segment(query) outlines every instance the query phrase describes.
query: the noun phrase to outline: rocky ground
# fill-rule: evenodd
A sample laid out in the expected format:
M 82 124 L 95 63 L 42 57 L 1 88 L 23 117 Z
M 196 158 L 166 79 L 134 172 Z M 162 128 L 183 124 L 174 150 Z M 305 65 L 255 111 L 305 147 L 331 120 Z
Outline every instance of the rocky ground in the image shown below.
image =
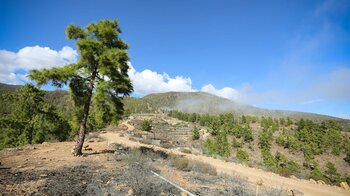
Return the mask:
M 225 188 L 225 178 L 215 174 L 212 175 L 189 170 L 184 171 L 176 168 L 170 163 L 174 156 L 170 159 L 167 154 L 154 152 L 148 149 L 138 150 L 134 151 L 119 145 L 110 144 L 108 141 L 102 141 L 101 138 L 90 138 L 83 157 L 75 157 L 70 153 L 75 142 L 46 143 L 39 145 L 30 145 L 23 147 L 2 150 L 0 153 L 1 167 L 0 172 L 0 192 L 4 195 L 120 195 L 179 195 L 183 192 L 149 172 L 154 171 L 177 184 L 184 187 L 198 195 L 211 195 L 219 193 L 227 196 L 232 187 Z M 245 191 L 247 188 L 241 187 L 239 191 Z

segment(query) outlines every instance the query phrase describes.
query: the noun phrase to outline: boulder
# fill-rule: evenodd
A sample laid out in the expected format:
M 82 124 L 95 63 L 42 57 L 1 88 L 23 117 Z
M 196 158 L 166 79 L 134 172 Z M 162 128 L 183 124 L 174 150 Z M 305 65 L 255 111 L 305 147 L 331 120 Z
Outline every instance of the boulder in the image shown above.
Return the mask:
M 325 185 L 327 183 L 323 182 L 325 181 L 319 180 L 318 179 L 317 184 L 320 184 Z
M 350 188 L 348 184 L 346 183 L 348 182 L 341 182 L 340 185 L 340 187 L 346 190 L 350 190 Z
M 181 192 L 181 196 L 186 196 L 189 195 L 185 192 Z
M 121 124 L 120 126 L 121 130 L 126 131 L 128 130 L 128 126 L 124 125 L 126 124 Z

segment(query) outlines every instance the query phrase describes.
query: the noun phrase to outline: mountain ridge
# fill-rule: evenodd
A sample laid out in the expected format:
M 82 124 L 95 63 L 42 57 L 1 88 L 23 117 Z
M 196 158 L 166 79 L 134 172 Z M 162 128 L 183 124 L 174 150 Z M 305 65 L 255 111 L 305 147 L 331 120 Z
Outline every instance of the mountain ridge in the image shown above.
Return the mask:
M 276 112 L 280 114 L 284 113 L 286 115 L 290 114 L 297 113 L 308 115 L 314 115 L 321 116 L 326 118 L 341 119 L 343 118 L 341 118 L 328 115 L 314 113 L 288 110 L 270 109 L 262 108 L 242 103 L 236 102 L 232 100 L 222 97 L 204 92 L 167 92 L 163 93 L 153 93 L 145 96 L 139 99 L 155 100 L 151 102 L 158 102 L 157 106 L 160 102 L 156 99 L 163 96 L 167 97 L 171 96 L 174 97 L 178 96 L 180 100 L 178 101 L 187 101 L 189 96 L 190 97 L 193 95 L 198 96 L 198 95 L 203 97 L 216 99 L 214 101 L 219 101 L 230 104 L 231 108 L 227 108 L 228 112 L 233 108 L 231 107 L 238 107 L 235 109 L 239 111 L 244 109 L 253 110 L 257 110 L 256 113 L 252 113 L 249 111 L 244 113 L 243 115 L 255 115 L 259 114 L 268 115 L 271 113 Z M 181 106 L 177 105 L 176 107 L 171 109 L 181 109 Z M 202 112 L 190 111 L 188 112 L 193 112 L 200 113 Z M 203 100 L 199 101 L 203 103 Z M 344 120 L 349 120 L 347 119 L 342 119 Z M 224 112 L 226 112 L 225 109 Z M 219 107 L 221 106 L 216 106 Z
M 240 103 L 221 97 L 211 94 L 203 92 L 165 92 L 163 93 L 152 93 L 140 98 L 128 97 L 124 99 L 125 108 L 128 112 L 135 113 L 139 113 L 156 112 L 160 110 L 176 110 L 184 112 L 205 114 L 206 113 L 216 115 L 223 113 L 232 113 L 238 116 L 243 115 L 266 116 L 270 116 L 275 118 L 284 117 L 289 117 L 297 120 L 302 118 L 315 121 L 334 120 L 339 122 L 349 128 L 350 128 L 350 120 L 327 115 L 313 113 L 294 111 L 266 109 Z M 56 105 L 67 104 L 68 91 L 56 90 L 54 91 L 47 91 L 51 101 L 54 100 Z M 0 83 L 0 93 L 14 91 L 22 86 L 20 85 L 12 85 Z

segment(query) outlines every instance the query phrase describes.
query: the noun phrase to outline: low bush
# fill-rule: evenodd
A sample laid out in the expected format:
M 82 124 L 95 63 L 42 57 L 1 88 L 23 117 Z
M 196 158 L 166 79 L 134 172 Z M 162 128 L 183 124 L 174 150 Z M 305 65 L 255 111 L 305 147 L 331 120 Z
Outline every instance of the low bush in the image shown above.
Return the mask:
M 187 158 L 183 157 L 175 157 L 171 159 L 171 165 L 180 170 L 185 171 L 190 171 L 189 166 L 189 160 Z
M 262 150 L 262 154 L 263 160 L 264 165 L 269 169 L 280 174 L 280 175 L 288 177 L 289 176 L 298 172 L 300 168 L 300 166 L 295 162 L 289 159 L 281 153 L 279 152 L 278 151 L 274 157 L 268 150 Z
M 140 151 L 136 149 L 132 149 L 129 154 L 126 158 L 128 168 L 125 173 L 126 179 L 128 180 L 128 184 L 130 185 L 133 190 L 135 195 L 145 195 L 152 194 L 152 182 L 150 178 L 151 174 L 149 165 L 144 157 Z
M 213 175 L 217 175 L 217 173 L 216 169 L 212 166 L 210 164 L 196 161 L 190 161 L 189 168 L 190 166 L 191 171 L 192 171 L 208 174 Z
M 243 147 L 243 143 L 239 141 L 239 140 L 234 137 L 232 140 L 232 147 L 236 148 L 240 148 Z
M 309 178 L 316 180 L 316 181 L 319 180 L 325 181 L 325 180 L 324 176 L 319 168 L 320 167 L 317 167 L 313 169 L 310 174 Z
M 225 189 L 222 191 L 223 195 L 238 196 L 244 195 L 247 196 L 253 196 L 253 190 L 251 189 L 246 181 L 237 176 L 229 176 L 227 180 L 225 180 Z
M 242 149 L 238 149 L 237 152 L 236 156 L 240 161 L 247 162 L 249 161 L 249 156 L 247 152 Z
M 141 130 L 146 132 L 150 132 L 152 130 L 151 121 L 147 120 L 143 120 L 145 121 L 142 121 L 141 126 Z
M 336 168 L 334 164 L 330 162 L 327 162 L 326 166 L 324 167 L 326 167 L 324 172 L 324 176 L 325 176 L 327 182 L 329 183 L 338 185 L 340 183 L 341 179 L 341 175 L 338 173 Z
M 217 175 L 217 173 L 216 169 L 212 166 L 210 164 L 197 161 L 191 160 L 185 157 L 175 156 L 176 155 L 171 155 L 169 159 L 169 161 L 170 165 L 180 170 L 185 171 L 191 171 L 203 173 L 213 175 Z

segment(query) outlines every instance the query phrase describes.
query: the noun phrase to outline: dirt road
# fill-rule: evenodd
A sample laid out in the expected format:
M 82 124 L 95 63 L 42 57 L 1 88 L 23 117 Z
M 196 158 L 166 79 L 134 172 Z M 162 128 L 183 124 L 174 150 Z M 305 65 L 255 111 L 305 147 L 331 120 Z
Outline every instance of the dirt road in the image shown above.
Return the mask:
M 132 141 L 127 138 L 120 136 L 120 133 L 114 132 L 108 132 L 100 135 L 100 136 L 105 138 L 110 143 L 117 143 L 129 147 L 140 147 L 142 146 L 154 148 L 156 150 L 158 150 L 179 155 L 183 155 L 191 159 L 211 164 L 212 166 L 216 168 L 218 172 L 230 175 L 234 174 L 242 177 L 255 184 L 260 178 L 263 182 L 263 185 L 275 188 L 282 188 L 290 190 L 294 189 L 302 192 L 306 195 L 322 196 L 326 196 L 333 195 L 331 196 L 345 195 L 350 196 L 350 191 L 345 190 L 339 187 L 337 187 L 326 185 L 315 184 L 309 181 L 305 180 L 294 179 L 283 177 L 273 173 L 254 168 L 251 168 L 243 165 L 225 161 L 201 155 L 186 154 L 181 152 L 177 150 L 171 150 L 152 145 L 143 144 L 138 142 Z

